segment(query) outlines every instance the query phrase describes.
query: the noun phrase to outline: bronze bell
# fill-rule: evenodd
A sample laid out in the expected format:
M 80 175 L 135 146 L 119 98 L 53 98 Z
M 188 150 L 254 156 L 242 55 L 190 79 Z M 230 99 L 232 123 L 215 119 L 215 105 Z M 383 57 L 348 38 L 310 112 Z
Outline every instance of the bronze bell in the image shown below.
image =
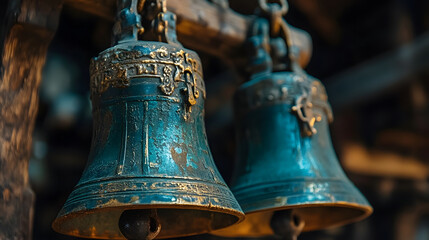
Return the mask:
M 259 64 L 258 72 L 247 82 L 241 85 L 237 91 L 234 99 L 237 147 L 237 163 L 233 177 L 231 188 L 246 215 L 246 219 L 241 223 L 215 232 L 216 235 L 232 237 L 256 237 L 273 235 L 272 220 L 274 213 L 288 209 L 304 223 L 303 231 L 317 230 L 341 225 L 362 219 L 370 215 L 373 210 L 364 197 L 348 179 L 340 166 L 331 143 L 328 125 L 333 119 L 332 113 L 324 87 L 320 81 L 309 76 L 293 64 L 293 70 L 273 72 L 271 59 L 266 61 L 268 53 L 262 36 L 259 41 L 252 40 L 260 50 L 255 63 Z M 256 31 L 262 35 L 268 30 L 264 25 L 264 21 L 260 21 Z M 261 68 L 261 62 L 265 62 L 265 68 Z
M 115 35 L 119 37 L 119 43 L 103 52 L 91 62 L 91 95 L 93 107 L 94 129 L 92 145 L 87 165 L 79 182 L 69 197 L 52 225 L 57 232 L 78 237 L 93 238 L 123 239 L 126 231 L 117 224 L 124 219 L 123 213 L 128 212 L 127 218 L 139 217 L 139 209 L 148 209 L 141 214 L 150 218 L 148 238 L 167 238 L 203 233 L 226 227 L 238 222 L 244 218 L 243 212 L 215 166 L 208 144 L 204 126 L 203 111 L 205 91 L 201 62 L 196 53 L 184 48 L 175 41 L 175 35 L 166 36 L 168 43 L 137 40 L 137 32 L 135 27 L 139 25 L 140 16 L 135 12 L 137 0 L 129 1 L 124 0 L 120 14 L 120 32 Z M 169 20 L 169 34 L 173 34 L 174 16 L 167 12 L 160 12 L 157 21 Z M 137 227 L 129 231 L 144 231 Z M 134 239 L 131 235 L 124 237 Z

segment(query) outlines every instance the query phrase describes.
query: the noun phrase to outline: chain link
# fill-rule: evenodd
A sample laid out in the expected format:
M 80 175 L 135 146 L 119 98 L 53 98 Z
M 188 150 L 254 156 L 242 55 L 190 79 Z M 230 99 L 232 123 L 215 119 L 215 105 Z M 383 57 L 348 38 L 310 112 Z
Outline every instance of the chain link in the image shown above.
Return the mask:
M 156 35 L 159 41 L 168 43 L 174 45 L 181 46 L 177 39 L 176 30 L 176 16 L 174 13 L 167 11 L 167 7 L 166 0 L 140 0 L 138 6 L 138 10 L 144 20 L 144 21 L 149 24 L 145 24 L 146 28 L 151 28 L 152 32 Z
M 285 0 L 258 0 L 259 7 L 261 16 L 270 19 L 270 37 L 275 38 L 280 37 L 284 42 L 286 46 L 286 56 L 291 68 L 295 68 L 294 64 L 295 65 L 291 49 L 292 47 L 291 31 L 287 23 L 283 17 L 288 12 L 289 8 L 288 2 Z
M 276 37 L 279 33 L 283 19 L 283 16 L 288 12 L 289 6 L 286 0 L 277 0 L 277 4 L 272 1 L 266 0 L 258 0 L 259 7 L 261 11 L 262 14 L 267 16 L 270 18 L 271 22 L 271 35 Z

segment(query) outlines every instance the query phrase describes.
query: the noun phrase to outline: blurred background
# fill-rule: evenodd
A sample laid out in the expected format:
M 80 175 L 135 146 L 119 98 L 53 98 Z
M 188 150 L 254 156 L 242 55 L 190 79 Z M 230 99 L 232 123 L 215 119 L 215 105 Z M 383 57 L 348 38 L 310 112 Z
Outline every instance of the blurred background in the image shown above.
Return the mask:
M 343 167 L 350 178 L 368 199 L 375 209 L 372 216 L 361 222 L 324 231 L 304 233 L 298 239 L 327 240 L 425 240 L 429 239 L 429 75 L 429 0 L 289 0 L 290 8 L 286 18 L 289 23 L 310 33 L 313 41 L 313 54 L 306 71 L 325 83 L 336 120 L 331 125 L 332 141 Z M 92 131 L 91 106 L 89 95 L 89 59 L 110 46 L 112 22 L 76 10 L 66 6 L 62 12 L 60 24 L 55 38 L 50 46 L 41 84 L 39 110 L 33 142 L 33 152 L 29 169 L 32 187 L 36 195 L 33 239 L 38 240 L 63 239 L 77 239 L 55 233 L 51 228 L 51 223 L 80 177 L 86 162 L 90 146 Z M 235 139 L 231 98 L 238 84 L 239 77 L 233 67 L 225 65 L 218 59 L 200 52 L 204 67 L 207 91 L 206 110 L 206 127 L 210 146 L 218 168 L 228 183 L 230 179 L 234 164 Z M 240 0 L 230 0 L 230 6 L 239 13 L 248 14 L 253 13 L 252 1 Z M 183 239 L 221 239 L 207 234 Z

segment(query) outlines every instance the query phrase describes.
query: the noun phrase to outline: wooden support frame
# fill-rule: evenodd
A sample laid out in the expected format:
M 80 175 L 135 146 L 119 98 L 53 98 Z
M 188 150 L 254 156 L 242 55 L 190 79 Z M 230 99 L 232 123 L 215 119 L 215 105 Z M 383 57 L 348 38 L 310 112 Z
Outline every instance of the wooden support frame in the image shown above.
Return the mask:
M 2 21 L 0 40 L 1 65 L 0 72 L 0 239 L 9 239 L 24 240 L 31 239 L 34 195 L 30 187 L 28 177 L 28 165 L 32 147 L 32 137 L 38 106 L 38 90 L 41 79 L 41 75 L 48 47 L 57 27 L 62 4 L 60 0 L 11 0 L 1 3 L 7 6 L 4 16 L 0 16 Z
M 240 67 L 246 63 L 246 55 L 242 45 L 246 39 L 248 26 L 251 24 L 251 18 L 237 13 L 227 8 L 211 3 L 206 0 L 167 0 L 167 6 L 168 10 L 174 12 L 177 16 L 177 24 L 178 38 L 185 46 L 192 47 L 192 49 L 204 52 L 220 58 L 225 61 L 232 62 Z M 115 16 L 116 0 L 66 0 L 66 4 L 72 7 L 113 21 Z M 300 29 L 292 28 L 292 39 L 295 57 L 303 68 L 306 66 L 310 60 L 312 49 L 312 45 L 311 38 L 308 33 Z

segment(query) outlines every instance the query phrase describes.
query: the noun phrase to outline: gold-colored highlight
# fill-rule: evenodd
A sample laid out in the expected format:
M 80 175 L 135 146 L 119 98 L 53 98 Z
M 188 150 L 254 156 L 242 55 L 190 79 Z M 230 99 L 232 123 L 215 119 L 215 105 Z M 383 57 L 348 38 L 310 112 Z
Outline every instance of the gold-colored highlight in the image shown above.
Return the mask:
M 310 231 L 338 227 L 350 223 L 359 221 L 369 216 L 373 211 L 372 207 L 345 202 L 337 202 L 335 203 L 321 203 L 297 205 L 292 205 L 264 210 L 246 213 L 245 220 L 238 224 L 219 230 L 212 232 L 212 234 L 225 237 L 261 237 L 275 234 L 271 228 L 270 221 L 275 211 L 278 211 L 292 209 L 293 213 L 303 220 L 305 224 L 303 231 Z

